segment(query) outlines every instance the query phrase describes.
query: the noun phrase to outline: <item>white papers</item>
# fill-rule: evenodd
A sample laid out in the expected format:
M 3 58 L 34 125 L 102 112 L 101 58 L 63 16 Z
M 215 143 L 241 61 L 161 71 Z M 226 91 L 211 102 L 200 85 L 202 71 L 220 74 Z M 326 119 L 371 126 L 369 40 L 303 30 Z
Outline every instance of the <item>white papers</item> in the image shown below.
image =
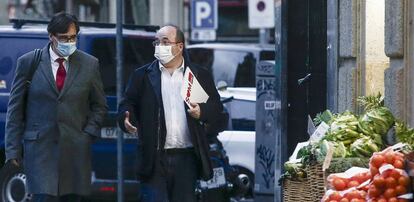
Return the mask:
M 187 105 L 191 108 L 190 102 L 193 103 L 206 103 L 209 97 L 200 84 L 188 66 L 185 71 L 184 76 L 183 83 L 181 91 L 181 95 Z

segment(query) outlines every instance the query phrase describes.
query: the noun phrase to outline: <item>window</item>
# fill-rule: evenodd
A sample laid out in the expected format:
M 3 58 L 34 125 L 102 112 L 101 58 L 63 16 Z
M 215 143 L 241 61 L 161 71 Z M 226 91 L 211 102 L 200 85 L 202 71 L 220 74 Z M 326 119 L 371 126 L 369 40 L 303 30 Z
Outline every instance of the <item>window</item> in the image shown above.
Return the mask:
M 229 50 L 217 50 L 201 48 L 194 48 L 189 50 L 190 57 L 193 62 L 202 66 L 206 68 L 213 73 L 214 80 L 216 84 L 220 81 L 225 81 L 229 87 L 255 87 L 255 78 L 256 58 L 252 52 L 237 51 Z
M 100 38 L 94 40 L 92 44 L 92 54 L 99 59 L 100 63 L 101 73 L 102 79 L 104 86 L 104 90 L 107 95 L 116 96 L 116 47 L 115 38 Z M 153 54 L 154 52 L 154 48 L 152 45 L 153 38 L 124 38 L 124 66 L 123 79 L 126 84 L 130 76 L 135 69 L 140 67 L 154 60 Z

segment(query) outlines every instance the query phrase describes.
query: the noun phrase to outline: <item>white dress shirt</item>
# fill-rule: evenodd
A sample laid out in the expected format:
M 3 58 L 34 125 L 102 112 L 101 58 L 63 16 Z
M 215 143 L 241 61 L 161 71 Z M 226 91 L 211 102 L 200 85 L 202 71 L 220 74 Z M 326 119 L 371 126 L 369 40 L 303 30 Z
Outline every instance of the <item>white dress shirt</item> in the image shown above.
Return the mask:
M 58 71 L 59 64 L 56 60 L 56 59 L 61 58 L 61 57 L 56 54 L 52 49 L 52 47 L 50 47 L 49 50 L 50 58 L 51 62 L 52 70 L 54 77 L 55 81 L 56 81 L 57 69 Z M 67 73 L 68 71 L 68 65 L 69 67 L 68 61 L 68 57 L 62 57 L 65 59 L 64 63 L 64 67 L 66 71 Z
M 184 148 L 193 147 L 190 138 L 190 134 L 187 122 L 186 114 L 186 110 L 184 106 L 184 102 L 180 94 L 181 88 L 183 84 L 184 70 L 184 61 L 179 68 L 174 71 L 172 75 L 169 72 L 161 63 L 159 63 L 161 74 L 161 88 L 163 105 L 164 109 L 166 128 L 167 133 L 166 138 L 165 149 L 178 148 Z

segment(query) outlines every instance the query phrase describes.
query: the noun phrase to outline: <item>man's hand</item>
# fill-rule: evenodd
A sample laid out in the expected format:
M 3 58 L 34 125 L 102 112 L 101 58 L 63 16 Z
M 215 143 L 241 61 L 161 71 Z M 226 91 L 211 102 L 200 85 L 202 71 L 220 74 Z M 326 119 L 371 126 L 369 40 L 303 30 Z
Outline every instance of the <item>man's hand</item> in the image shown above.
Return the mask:
M 18 167 L 20 167 L 20 163 L 19 165 L 18 160 L 14 159 L 10 159 L 10 162 L 14 165 Z
M 199 119 L 201 114 L 201 110 L 198 104 L 196 103 L 190 103 L 190 104 L 192 108 L 188 109 L 187 111 L 193 118 L 198 119 Z
M 125 127 L 128 132 L 129 133 L 133 134 L 137 132 L 137 128 L 130 123 L 130 115 L 128 111 L 125 112 L 125 116 L 124 125 Z

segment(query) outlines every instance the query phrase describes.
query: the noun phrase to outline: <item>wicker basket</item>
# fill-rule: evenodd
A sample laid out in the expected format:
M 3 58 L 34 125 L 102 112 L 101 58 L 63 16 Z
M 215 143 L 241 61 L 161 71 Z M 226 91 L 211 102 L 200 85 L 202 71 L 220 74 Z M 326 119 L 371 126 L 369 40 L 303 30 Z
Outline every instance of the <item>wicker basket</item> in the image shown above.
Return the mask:
M 295 181 L 288 179 L 284 179 L 283 184 L 283 201 L 286 202 L 311 202 L 313 201 L 313 197 L 310 192 L 309 186 L 309 182 L 308 180 L 300 181 Z
M 311 197 L 312 195 L 312 201 L 321 201 L 322 198 L 325 192 L 325 180 L 327 175 L 322 170 L 322 164 L 318 163 L 314 163 L 314 164 L 308 166 L 308 175 L 310 187 Z
M 327 182 L 326 180 L 329 174 L 343 172 L 350 168 L 354 166 L 363 167 L 368 167 L 369 159 L 357 158 L 333 158 L 330 164 L 332 166 L 324 172 L 322 168 L 322 163 L 318 162 L 314 162 L 313 164 L 309 165 L 307 171 L 311 192 L 313 197 L 313 201 L 320 201 L 324 195 L 327 186 Z M 339 166 L 335 166 L 335 164 L 342 165 L 340 170 Z

